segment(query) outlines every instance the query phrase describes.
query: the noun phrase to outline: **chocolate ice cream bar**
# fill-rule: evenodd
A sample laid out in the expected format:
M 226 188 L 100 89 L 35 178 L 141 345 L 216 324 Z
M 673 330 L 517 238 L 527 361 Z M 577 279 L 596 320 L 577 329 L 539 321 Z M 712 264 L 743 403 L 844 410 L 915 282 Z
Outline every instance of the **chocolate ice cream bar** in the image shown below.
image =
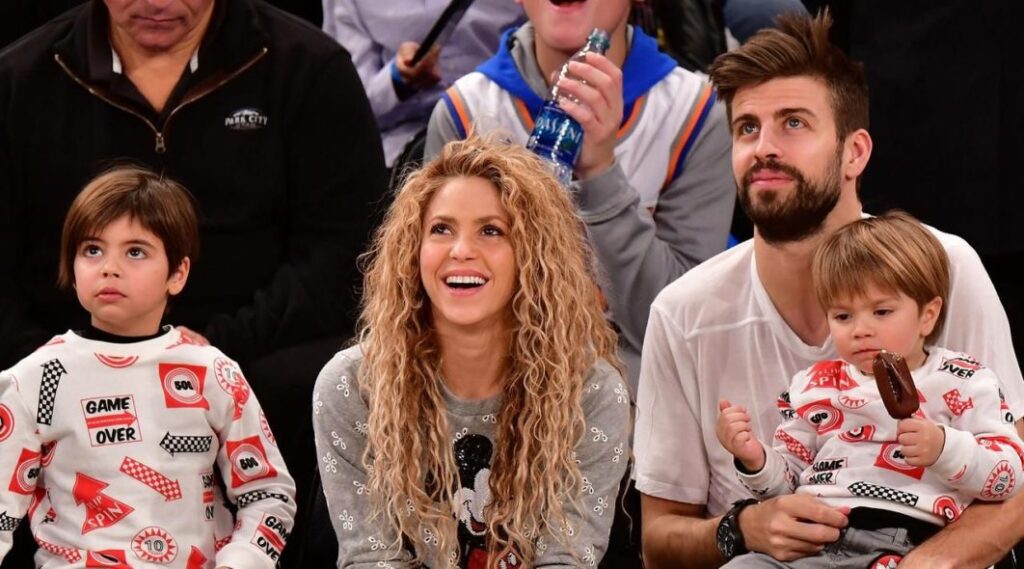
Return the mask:
M 910 371 L 904 358 L 899 354 L 882 350 L 873 358 L 873 370 L 877 386 L 885 406 L 890 416 L 896 419 L 909 418 L 919 409 L 919 397 Z

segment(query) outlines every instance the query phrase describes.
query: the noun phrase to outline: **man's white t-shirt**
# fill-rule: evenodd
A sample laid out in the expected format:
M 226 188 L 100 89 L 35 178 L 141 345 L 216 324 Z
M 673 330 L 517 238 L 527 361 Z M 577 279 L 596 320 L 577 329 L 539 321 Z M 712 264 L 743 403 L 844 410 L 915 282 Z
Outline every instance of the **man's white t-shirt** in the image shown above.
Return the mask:
M 737 479 L 731 455 L 719 444 L 715 432 L 720 398 L 748 407 L 756 437 L 769 442 L 781 420 L 776 403 L 794 375 L 818 361 L 838 357 L 830 338 L 821 346 L 807 346 L 785 323 L 769 298 L 757 274 L 751 239 L 692 269 L 662 291 L 653 303 L 644 343 L 637 406 L 635 438 L 636 486 L 643 494 L 684 503 L 706 504 L 710 516 L 722 515 L 734 501 L 750 496 Z M 930 228 L 944 246 L 950 259 L 951 284 L 945 327 L 934 344 L 969 353 L 997 374 L 1014 418 L 1024 413 L 1024 381 L 1014 353 L 1007 318 L 994 288 L 976 252 L 963 239 Z

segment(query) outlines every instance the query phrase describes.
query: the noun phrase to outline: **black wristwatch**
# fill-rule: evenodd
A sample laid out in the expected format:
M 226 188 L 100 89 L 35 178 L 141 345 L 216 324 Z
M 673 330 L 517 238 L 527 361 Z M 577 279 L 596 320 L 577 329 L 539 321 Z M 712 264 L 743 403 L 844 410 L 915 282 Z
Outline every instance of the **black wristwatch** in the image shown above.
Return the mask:
M 722 518 L 717 528 L 716 535 L 716 541 L 717 547 L 724 559 L 728 560 L 738 555 L 748 552 L 744 538 L 740 530 L 738 519 L 740 512 L 749 505 L 759 503 L 756 499 L 749 498 L 735 502 L 732 507 Z

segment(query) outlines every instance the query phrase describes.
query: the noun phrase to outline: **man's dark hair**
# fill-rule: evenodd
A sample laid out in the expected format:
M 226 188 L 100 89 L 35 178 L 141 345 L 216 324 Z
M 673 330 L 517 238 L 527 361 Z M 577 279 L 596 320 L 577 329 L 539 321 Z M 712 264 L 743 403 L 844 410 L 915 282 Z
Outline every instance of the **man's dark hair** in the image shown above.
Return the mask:
M 719 95 L 726 103 L 730 123 L 732 118 L 732 101 L 738 89 L 785 77 L 808 76 L 822 80 L 828 87 L 838 135 L 840 141 L 855 130 L 868 127 L 869 101 L 867 84 L 861 64 L 852 60 L 841 50 L 830 42 L 828 37 L 832 22 L 830 13 L 826 10 L 813 17 L 790 13 L 780 15 L 776 20 L 777 28 L 762 30 L 736 50 L 720 55 L 708 70 Z

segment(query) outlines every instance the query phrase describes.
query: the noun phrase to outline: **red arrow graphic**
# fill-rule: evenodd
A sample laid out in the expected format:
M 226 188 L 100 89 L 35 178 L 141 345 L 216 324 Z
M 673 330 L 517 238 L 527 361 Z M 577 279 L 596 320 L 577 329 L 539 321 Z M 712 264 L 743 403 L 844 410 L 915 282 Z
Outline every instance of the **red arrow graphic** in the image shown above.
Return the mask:
M 102 428 L 114 426 L 129 426 L 135 422 L 136 417 L 127 411 L 119 414 L 90 417 L 86 419 L 88 429 Z
M 202 569 L 207 559 L 203 554 L 201 550 L 194 546 L 191 546 L 191 552 L 187 561 L 187 565 L 186 569 Z
M 76 473 L 76 479 L 72 491 L 76 505 L 86 504 L 86 517 L 82 527 L 82 534 L 113 525 L 120 521 L 134 511 L 133 507 L 101 493 L 109 484 L 80 473 Z
M 171 501 L 181 499 L 182 495 L 179 482 L 168 478 L 154 469 L 130 457 L 125 457 L 120 467 L 120 471 L 127 475 L 148 486 L 165 497 L 165 501 Z

